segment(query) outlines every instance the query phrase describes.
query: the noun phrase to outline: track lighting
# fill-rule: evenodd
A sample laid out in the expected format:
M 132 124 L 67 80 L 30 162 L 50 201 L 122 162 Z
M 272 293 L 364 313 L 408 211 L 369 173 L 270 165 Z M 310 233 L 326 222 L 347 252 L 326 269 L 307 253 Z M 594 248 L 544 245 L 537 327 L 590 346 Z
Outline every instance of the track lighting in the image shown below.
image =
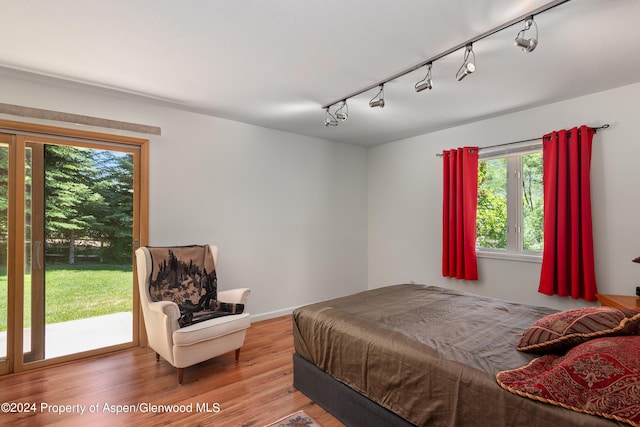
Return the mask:
M 475 56 L 473 49 L 473 44 L 506 29 L 524 22 L 524 29 L 520 30 L 514 40 L 515 45 L 519 47 L 525 52 L 531 52 L 538 46 L 538 29 L 533 17 L 566 3 L 572 0 L 548 0 L 545 5 L 528 11 L 528 12 L 477 35 L 459 44 L 455 45 L 397 73 L 348 94 L 329 103 L 322 105 L 321 108 L 326 110 L 325 126 L 337 126 L 339 120 L 344 121 L 348 119 L 348 113 L 347 100 L 368 92 L 378 87 L 379 91 L 369 102 L 369 106 L 383 108 L 385 104 L 384 95 L 384 85 L 401 77 L 420 69 L 426 65 L 427 73 L 423 80 L 418 81 L 414 86 L 416 92 L 420 92 L 426 89 L 432 89 L 432 67 L 434 62 L 459 51 L 465 46 L 464 60 L 456 74 L 456 79 L 460 81 L 476 71 Z M 534 36 L 527 39 L 525 33 L 532 28 L 536 29 Z M 340 105 L 333 115 L 329 108 L 333 108 Z
M 348 119 L 348 106 L 346 101 L 345 99 L 339 109 L 335 111 L 335 116 L 338 120 L 345 121 Z
M 325 126 L 336 126 L 338 125 L 338 121 L 337 121 L 335 116 L 330 112 L 330 107 L 326 107 L 325 110 L 326 110 L 325 121 Z
M 514 44 L 522 49 L 523 52 L 532 52 L 536 47 L 538 43 L 538 30 L 537 25 L 534 20 L 532 15 L 525 20 L 525 28 L 520 31 L 517 35 L 514 41 Z M 524 33 L 532 27 L 532 25 L 535 29 L 535 37 L 526 39 Z
M 415 84 L 415 88 L 416 92 L 420 92 L 426 89 L 432 89 L 432 80 L 431 75 L 432 63 L 428 63 L 427 65 L 426 63 L 427 69 L 427 73 L 424 79 Z
M 384 95 L 384 84 L 380 84 L 380 89 L 377 95 L 372 98 L 369 103 L 369 106 L 373 108 L 374 107 L 378 107 L 382 108 L 385 106 Z
M 456 75 L 456 80 L 460 81 L 468 75 L 476 71 L 475 60 L 475 54 L 473 51 L 473 44 L 469 42 L 466 47 L 463 63 L 459 69 Z M 473 57 L 473 61 L 469 61 L 469 57 L 471 54 Z

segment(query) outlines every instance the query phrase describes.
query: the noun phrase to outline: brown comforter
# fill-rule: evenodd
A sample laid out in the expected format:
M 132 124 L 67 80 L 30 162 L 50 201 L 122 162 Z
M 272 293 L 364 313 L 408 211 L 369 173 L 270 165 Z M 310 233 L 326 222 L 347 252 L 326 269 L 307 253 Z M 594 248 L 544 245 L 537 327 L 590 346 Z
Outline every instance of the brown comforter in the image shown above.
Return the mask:
M 529 306 L 458 292 L 440 287 L 417 285 L 398 285 L 373 290 L 303 307 L 294 311 L 294 346 L 297 353 L 348 386 L 418 426 L 506 425 L 513 426 L 613 426 L 614 422 L 519 397 L 500 388 L 494 376 L 500 371 L 524 366 L 536 356 L 516 351 L 516 345 L 523 331 L 540 318 L 555 311 L 547 308 Z

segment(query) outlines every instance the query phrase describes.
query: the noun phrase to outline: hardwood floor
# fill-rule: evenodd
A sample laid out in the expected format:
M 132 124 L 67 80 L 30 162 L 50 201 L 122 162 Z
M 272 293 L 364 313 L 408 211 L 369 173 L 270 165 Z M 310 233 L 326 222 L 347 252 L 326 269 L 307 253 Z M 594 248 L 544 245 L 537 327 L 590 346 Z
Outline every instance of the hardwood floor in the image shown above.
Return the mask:
M 76 426 L 131 425 L 142 426 L 171 425 L 260 427 L 299 410 L 304 410 L 324 427 L 341 427 L 341 423 L 293 387 L 292 363 L 293 345 L 291 316 L 287 316 L 254 323 L 249 330 L 237 364 L 233 352 L 185 369 L 183 385 L 178 385 L 176 369 L 163 360 L 156 362 L 154 352 L 148 348 L 137 348 L 57 366 L 0 377 L 0 403 L 9 402 L 13 410 L 22 409 L 22 413 L 5 413 L 5 405 L 0 416 L 0 425 L 29 426 L 53 425 Z M 164 410 L 162 405 L 172 405 L 182 411 L 178 413 Z M 136 413 L 124 412 L 137 405 L 141 412 Z M 84 414 L 77 413 L 84 408 Z

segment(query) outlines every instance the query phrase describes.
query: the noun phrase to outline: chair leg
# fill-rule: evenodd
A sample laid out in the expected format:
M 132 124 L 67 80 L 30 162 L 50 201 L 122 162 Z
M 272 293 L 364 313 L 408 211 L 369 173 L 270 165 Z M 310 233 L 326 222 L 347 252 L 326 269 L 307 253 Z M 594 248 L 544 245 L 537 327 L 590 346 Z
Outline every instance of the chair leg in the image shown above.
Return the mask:
M 185 368 L 177 368 L 178 372 L 178 380 L 179 384 L 181 384 L 183 383 L 184 369 Z
M 235 350 L 235 359 L 237 363 L 239 361 L 240 349 L 240 348 L 239 348 Z
M 159 362 L 160 358 L 159 354 L 157 352 L 156 354 L 156 361 Z

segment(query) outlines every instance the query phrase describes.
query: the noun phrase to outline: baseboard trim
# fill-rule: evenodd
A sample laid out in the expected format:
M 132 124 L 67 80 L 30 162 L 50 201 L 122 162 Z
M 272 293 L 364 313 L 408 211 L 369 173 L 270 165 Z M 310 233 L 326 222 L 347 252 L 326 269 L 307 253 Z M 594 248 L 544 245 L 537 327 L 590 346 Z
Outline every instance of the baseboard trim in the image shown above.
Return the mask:
M 297 308 L 301 307 L 302 306 L 297 306 L 283 309 L 264 313 L 254 315 L 250 315 L 251 323 L 270 319 L 287 315 L 291 315 L 293 311 Z

